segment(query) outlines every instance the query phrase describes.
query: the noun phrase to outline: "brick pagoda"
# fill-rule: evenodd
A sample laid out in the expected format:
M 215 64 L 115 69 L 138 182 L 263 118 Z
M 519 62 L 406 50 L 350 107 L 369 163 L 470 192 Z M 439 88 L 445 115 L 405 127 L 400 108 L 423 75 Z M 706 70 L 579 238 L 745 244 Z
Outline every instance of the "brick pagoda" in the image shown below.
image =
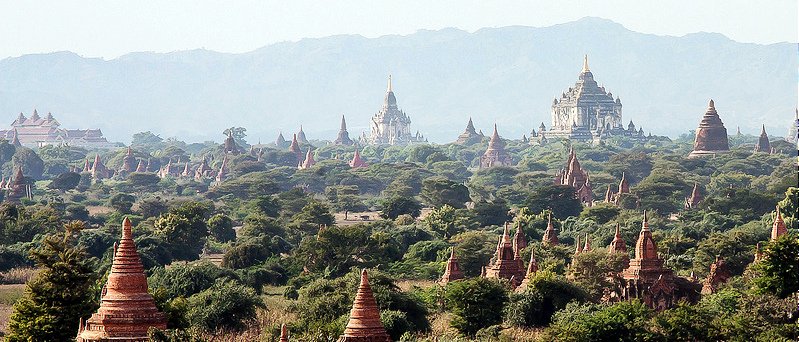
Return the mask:
M 493 133 L 486 152 L 480 157 L 479 164 L 479 168 L 482 169 L 497 166 L 513 166 L 513 161 L 510 155 L 505 150 L 505 142 L 499 137 L 496 124 L 495 123 Z
M 98 342 L 102 341 L 137 342 L 150 341 L 146 333 L 151 326 L 160 329 L 167 329 L 167 317 L 156 308 L 152 297 L 148 292 L 147 280 L 140 258 L 133 241 L 131 229 L 131 223 L 126 217 L 123 222 L 123 229 L 122 238 L 119 244 L 115 246 L 113 261 L 106 285 L 103 288 L 100 308 L 85 323 L 81 319 L 77 342 Z
M 444 286 L 448 283 L 454 281 L 464 279 L 465 277 L 459 265 L 459 262 L 454 253 L 454 247 L 453 247 L 449 258 L 446 265 L 445 271 L 442 277 L 439 281 L 440 285 Z
M 729 147 L 727 131 L 722 122 L 715 108 L 712 98 L 709 102 L 708 108 L 702 119 L 696 132 L 693 151 L 689 154 L 688 158 L 695 158 L 729 152 Z
M 379 309 L 370 286 L 365 268 L 361 275 L 360 285 L 353 304 L 348 323 L 343 334 L 339 337 L 338 342 L 392 342 L 380 319 Z

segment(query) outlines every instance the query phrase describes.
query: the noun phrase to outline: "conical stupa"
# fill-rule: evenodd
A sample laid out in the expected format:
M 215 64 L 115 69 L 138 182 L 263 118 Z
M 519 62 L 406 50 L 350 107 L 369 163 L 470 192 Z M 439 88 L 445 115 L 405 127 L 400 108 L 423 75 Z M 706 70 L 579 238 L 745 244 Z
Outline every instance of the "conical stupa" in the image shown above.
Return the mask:
M 385 328 L 380 319 L 380 315 L 379 308 L 372 292 L 368 279 L 368 275 L 365 269 L 361 272 L 361 278 L 360 285 L 353 304 L 348 323 L 343 334 L 339 337 L 338 342 L 390 342 L 391 340 Z
M 122 239 L 115 249 L 111 269 L 102 292 L 100 308 L 85 323 L 81 322 L 77 338 L 78 342 L 101 342 L 110 341 L 133 342 L 150 341 L 147 334 L 148 328 L 166 329 L 167 319 L 165 315 L 156 308 L 152 297 L 148 292 L 147 279 L 140 258 L 133 241 L 130 221 L 126 217 L 123 222 L 123 228 Z
M 722 122 L 715 108 L 714 101 L 710 100 L 707 110 L 702 119 L 696 132 L 693 151 L 689 154 L 689 158 L 695 158 L 703 156 L 712 155 L 719 153 L 725 153 L 729 152 L 729 145 L 727 131 Z

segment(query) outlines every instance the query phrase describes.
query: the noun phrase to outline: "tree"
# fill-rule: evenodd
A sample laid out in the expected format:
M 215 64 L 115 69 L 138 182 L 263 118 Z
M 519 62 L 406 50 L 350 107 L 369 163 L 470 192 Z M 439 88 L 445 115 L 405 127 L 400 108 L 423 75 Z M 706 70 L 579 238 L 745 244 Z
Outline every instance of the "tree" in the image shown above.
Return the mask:
M 152 217 L 157 217 L 167 212 L 168 210 L 168 204 L 159 197 L 148 199 L 140 201 L 138 205 L 138 211 L 142 216 L 145 219 Z
M 631 302 L 623 301 L 588 314 L 553 323 L 546 332 L 543 340 L 552 341 L 655 341 L 658 336 L 649 329 L 649 319 L 653 315 L 653 311 L 645 306 L 642 302 L 637 299 Z
M 149 131 L 144 132 L 140 132 L 133 135 L 131 145 L 149 145 L 158 143 L 163 141 L 163 139 L 157 135 Z
M 257 265 L 263 262 L 271 256 L 270 251 L 261 244 L 250 243 L 246 243 L 234 247 L 227 251 L 224 256 L 222 262 L 222 267 L 234 269 L 239 269 L 246 268 Z
M 8 327 L 10 333 L 5 340 L 10 342 L 23 341 L 75 341 L 75 328 L 80 318 L 88 318 L 97 308 L 96 298 L 92 288 L 96 275 L 91 268 L 87 256 L 83 250 L 75 247 L 71 236 L 67 233 L 45 239 L 43 248 L 30 251 L 36 263 L 42 270 L 36 277 L 27 284 L 25 296 L 15 304 Z
M 472 210 L 475 214 L 479 223 L 483 226 L 496 225 L 502 225 L 511 219 L 511 215 L 509 213 L 510 209 L 506 201 L 500 198 L 498 198 L 490 202 L 475 202 Z
M 473 228 L 474 224 L 473 218 L 462 214 L 466 209 L 457 209 L 445 204 L 441 208 L 431 210 L 425 218 L 424 221 L 432 231 L 439 233 L 446 239 L 455 235 L 469 228 Z
M 158 235 L 162 237 L 166 243 L 172 245 L 173 249 L 173 256 L 179 260 L 194 260 L 198 258 L 206 239 L 208 232 L 205 215 L 209 208 L 203 204 L 196 202 L 185 202 L 181 206 L 171 208 L 169 212 L 163 215 L 156 220 L 154 225 Z
M 532 326 L 544 326 L 550 323 L 552 316 L 558 311 L 566 308 L 567 304 L 574 301 L 579 302 L 584 302 L 588 300 L 588 294 L 577 285 L 561 276 L 547 270 L 540 270 L 530 278 L 527 289 L 523 289 L 541 299 L 535 306 L 531 306 L 531 310 L 536 310 L 536 312 L 526 313 L 525 316 L 529 318 L 528 324 L 532 323 Z
M 281 205 L 280 201 L 277 197 L 269 196 L 259 196 L 255 199 L 251 203 L 252 208 L 259 211 L 264 215 L 271 217 L 276 218 L 280 216 Z
M 592 220 L 601 225 L 606 223 L 612 220 L 618 216 L 621 210 L 615 205 L 611 203 L 600 203 L 590 207 L 585 207 L 580 215 L 581 219 L 588 219 Z
M 25 176 L 40 180 L 45 169 L 43 160 L 30 148 L 17 149 L 17 150 L 12 159 L 14 169 L 21 167 Z
M 451 307 L 455 317 L 450 321 L 450 325 L 464 335 L 472 336 L 479 330 L 486 327 L 502 323 L 502 310 L 508 298 L 504 285 L 495 280 L 484 278 L 476 278 L 462 281 L 448 283 L 445 296 L 446 304 Z
M 469 190 L 465 185 L 446 179 L 425 179 L 422 183 L 422 187 L 421 196 L 423 200 L 432 206 L 438 208 L 444 205 L 448 205 L 454 208 L 465 208 L 465 203 L 470 201 Z
M 466 277 L 476 277 L 480 275 L 482 267 L 488 264 L 495 252 L 496 248 L 497 240 L 493 237 L 481 231 L 469 231 L 452 237 L 451 242 L 456 244 L 455 251 L 455 256 L 459 259 L 460 265 Z
M 411 198 L 398 196 L 396 196 L 384 202 L 381 207 L 380 217 L 387 219 L 395 219 L 400 215 L 407 214 L 416 219 L 421 214 L 421 206 L 418 202 Z
M 547 209 L 551 210 L 554 217 L 562 220 L 572 216 L 578 216 L 582 210 L 582 204 L 577 198 L 575 189 L 567 185 L 551 185 L 538 188 L 525 200 L 525 205 L 533 213 L 539 213 Z
M 152 192 L 156 190 L 156 186 L 161 179 L 155 173 L 145 172 L 134 172 L 129 174 L 128 174 L 126 178 L 128 183 L 130 183 L 137 191 L 142 192 Z
M 233 220 L 228 216 L 222 213 L 213 215 L 209 218 L 207 224 L 210 236 L 215 240 L 223 243 L 235 240 L 236 238 L 236 233 L 233 227 Z
M 575 255 L 572 261 L 571 272 L 576 283 L 585 290 L 596 300 L 601 299 L 605 289 L 614 288 L 621 285 L 620 280 L 608 275 L 619 275 L 624 269 L 624 258 L 628 256 L 623 253 L 613 253 L 609 255 L 605 249 L 596 249 Z
M 294 215 L 291 220 L 293 225 L 299 226 L 301 230 L 305 231 L 307 233 L 314 233 L 319 226 L 332 226 L 335 222 L 335 217 L 331 214 L 327 205 L 318 201 L 311 201 L 302 208 L 300 212 Z
M 189 298 L 189 307 L 188 318 L 192 325 L 208 332 L 224 334 L 243 330 L 246 326 L 246 321 L 256 318 L 256 309 L 264 306 L 262 299 L 257 295 L 253 289 L 236 283 L 229 281 L 227 282 L 218 282 L 212 287 Z
M 246 135 L 246 128 L 242 127 L 231 127 L 224 130 L 223 133 L 225 135 L 231 135 L 236 142 L 239 147 L 247 146 L 248 145 L 245 140 Z
M 799 242 L 796 235 L 792 234 L 785 234 L 767 245 L 763 254 L 763 259 L 752 266 L 761 275 L 753 281 L 756 288 L 756 293 L 776 295 L 780 298 L 786 298 L 799 291 Z
M 50 184 L 49 183 L 47 187 L 51 189 L 55 189 L 59 190 L 63 192 L 76 188 L 79 182 L 81 177 L 79 173 L 71 172 L 67 172 L 62 174 L 61 174 L 52 180 Z
M 109 205 L 115 209 L 115 210 L 121 214 L 127 214 L 131 213 L 131 209 L 135 201 L 135 197 L 131 195 L 123 193 L 118 193 L 112 197 L 109 201 Z

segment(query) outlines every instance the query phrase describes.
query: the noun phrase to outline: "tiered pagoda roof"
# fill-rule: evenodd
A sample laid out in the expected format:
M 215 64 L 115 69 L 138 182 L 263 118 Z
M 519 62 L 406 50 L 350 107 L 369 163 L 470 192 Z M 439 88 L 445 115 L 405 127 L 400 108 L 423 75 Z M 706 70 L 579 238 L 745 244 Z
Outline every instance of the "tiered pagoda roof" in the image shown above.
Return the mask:
M 573 149 L 571 149 L 567 161 L 567 167 L 560 170 L 555 179 L 554 184 L 559 185 L 568 185 L 573 187 L 576 191 L 577 195 L 581 202 L 590 206 L 593 202 L 592 184 L 591 184 L 588 173 L 583 170 L 579 162 Z
M 689 158 L 694 158 L 703 156 L 729 152 L 729 146 L 727 132 L 715 108 L 714 102 L 711 98 L 709 102 L 708 108 L 702 119 L 696 132 L 693 151 L 689 154 Z
M 339 131 L 337 139 L 332 143 L 335 145 L 343 145 L 350 146 L 355 144 L 355 142 L 350 139 L 348 131 L 347 132 L 345 117 L 342 115 L 340 131 Z
M 770 155 L 772 152 L 772 147 L 771 147 L 767 133 L 765 131 L 765 127 L 763 124 L 761 131 L 758 142 L 755 147 L 754 150 L 755 154 L 757 152 L 769 153 Z
M 338 342 L 392 342 L 385 328 L 380 319 L 379 309 L 371 289 L 368 279 L 368 275 L 365 269 L 361 272 L 361 278 L 360 285 L 353 304 L 348 323 L 343 334 L 339 337 Z
M 368 165 L 361 157 L 358 149 L 356 146 L 355 153 L 353 157 L 353 158 L 349 163 L 350 167 L 354 168 L 367 167 Z
M 480 169 L 489 168 L 495 166 L 513 166 L 513 161 L 511 157 L 504 148 L 506 143 L 499 137 L 496 124 L 495 123 L 493 133 L 486 152 L 480 157 L 479 165 Z
M 465 277 L 459 265 L 459 262 L 454 253 L 454 247 L 453 247 L 449 258 L 446 265 L 445 271 L 440 280 L 439 284 L 443 286 L 450 282 L 462 279 L 466 278 Z
M 470 117 L 466 127 L 465 132 L 458 136 L 456 143 L 462 145 L 468 143 L 471 139 L 476 137 L 480 137 L 481 135 L 477 133 L 473 124 L 471 117 Z
M 779 206 L 777 206 L 776 211 L 776 217 L 772 228 L 771 235 L 771 242 L 775 241 L 781 236 L 787 233 L 786 225 L 781 215 Z
M 167 317 L 156 308 L 152 297 L 148 292 L 147 279 L 138 253 L 134 244 L 130 222 L 126 217 L 123 222 L 122 238 L 119 244 L 115 246 L 113 261 L 107 282 L 103 288 L 100 307 L 97 312 L 84 323 L 81 319 L 77 342 L 101 342 L 109 341 L 132 342 L 148 341 L 147 332 L 149 328 L 167 329 Z
M 521 280 L 525 276 L 523 264 L 519 251 L 515 248 L 510 238 L 508 231 L 508 224 L 506 223 L 504 227 L 504 232 L 498 243 L 493 263 L 485 268 L 485 277 L 490 278 L 500 278 Z M 511 284 L 515 286 L 517 284 Z
M 551 214 L 548 214 L 548 225 L 543 237 L 542 242 L 545 245 L 551 246 L 555 246 L 559 244 L 559 240 L 556 232 L 552 223 Z
M 27 197 L 28 185 L 27 181 L 24 176 L 21 167 L 17 167 L 17 173 L 12 184 L 10 178 L 5 187 L 9 190 L 4 202 L 10 202 L 19 204 L 22 197 Z

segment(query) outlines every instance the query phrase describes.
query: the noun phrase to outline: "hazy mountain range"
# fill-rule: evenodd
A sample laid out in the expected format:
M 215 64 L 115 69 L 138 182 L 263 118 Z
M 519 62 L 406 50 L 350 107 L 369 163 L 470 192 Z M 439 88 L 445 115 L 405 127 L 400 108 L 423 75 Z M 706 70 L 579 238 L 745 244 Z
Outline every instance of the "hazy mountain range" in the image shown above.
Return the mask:
M 133 133 L 150 130 L 162 136 L 188 141 L 223 140 L 222 129 L 232 126 L 247 127 L 249 143 L 273 141 L 280 130 L 289 138 L 302 124 L 309 139 L 335 139 L 341 116 L 345 114 L 351 136 L 367 131 L 370 117 L 381 108 L 390 72 L 399 107 L 412 118 L 412 127 L 438 144 L 452 141 L 463 131 L 469 117 L 487 134 L 496 122 L 503 137 L 518 139 L 543 121 L 549 128 L 551 99 L 574 83 L 582 67 L 585 52 L 596 80 L 622 99 L 625 125 L 631 119 L 647 133 L 675 136 L 696 128 L 711 98 L 731 135 L 739 125 L 743 133 L 758 134 L 763 123 L 770 134 L 785 136 L 797 104 L 797 45 L 793 43 L 762 45 L 735 42 L 720 34 L 698 33 L 677 37 L 636 33 L 606 19 L 585 18 L 575 22 L 541 28 L 527 27 L 485 28 L 472 33 L 456 29 L 417 32 L 406 36 L 393 35 L 370 39 L 351 34 L 273 44 L 248 53 L 230 54 L 199 50 L 165 53 L 135 52 L 116 59 L 83 58 L 71 52 L 29 55 L 0 60 L 0 127 L 7 127 L 21 111 L 30 117 L 35 107 L 42 116 L 51 111 L 65 128 L 101 128 L 110 140 L 128 142 Z

